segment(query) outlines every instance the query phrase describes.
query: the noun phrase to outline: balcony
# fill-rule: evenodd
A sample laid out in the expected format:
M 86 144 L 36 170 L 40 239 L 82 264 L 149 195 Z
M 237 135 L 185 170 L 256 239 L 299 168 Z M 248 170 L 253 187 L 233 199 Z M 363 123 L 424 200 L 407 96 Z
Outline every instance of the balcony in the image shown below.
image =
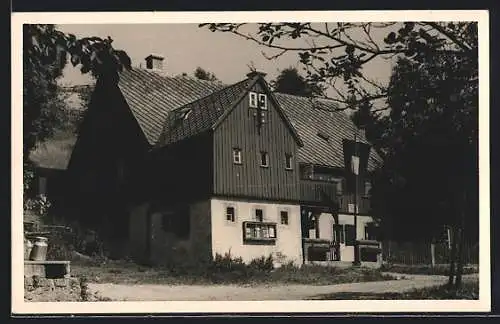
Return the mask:
M 299 184 L 300 190 L 300 200 L 302 203 L 319 205 L 325 206 L 329 206 L 329 201 L 338 202 L 339 206 L 339 212 L 344 213 L 354 213 L 353 206 L 355 198 L 353 194 L 344 194 L 338 195 L 336 184 L 330 182 L 301 179 Z M 371 210 L 369 197 L 358 195 L 357 201 L 359 214 L 369 214 Z
M 314 203 L 328 205 L 328 200 L 335 201 L 337 200 L 337 189 L 335 183 L 324 182 L 304 179 L 305 180 L 300 180 L 299 186 L 300 188 L 300 201 L 307 203 Z

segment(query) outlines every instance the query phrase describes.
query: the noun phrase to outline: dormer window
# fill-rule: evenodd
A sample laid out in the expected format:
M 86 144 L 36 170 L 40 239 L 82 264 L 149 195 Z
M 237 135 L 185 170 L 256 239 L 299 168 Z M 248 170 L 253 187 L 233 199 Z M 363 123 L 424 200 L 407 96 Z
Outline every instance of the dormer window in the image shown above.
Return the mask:
M 267 95 L 265 94 L 259 94 L 258 97 L 259 101 L 259 105 L 260 109 L 265 110 L 267 110 Z
M 260 166 L 263 167 L 268 167 L 269 165 L 269 156 L 267 152 L 261 152 L 260 155 Z
M 257 97 L 258 99 L 257 93 L 253 92 L 249 92 L 249 107 L 254 108 L 258 108 L 258 102 Z
M 320 138 L 326 141 L 328 141 L 330 137 L 329 135 L 321 131 L 320 130 L 317 134 Z
M 241 149 L 237 148 L 233 148 L 233 163 L 236 164 L 242 164 L 242 156 Z

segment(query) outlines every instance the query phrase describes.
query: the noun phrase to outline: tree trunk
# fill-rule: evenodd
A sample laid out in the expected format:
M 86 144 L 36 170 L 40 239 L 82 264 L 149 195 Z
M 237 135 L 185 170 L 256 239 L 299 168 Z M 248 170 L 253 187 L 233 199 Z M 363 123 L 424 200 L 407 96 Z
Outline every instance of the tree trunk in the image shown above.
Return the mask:
M 448 283 L 451 287 L 454 283 L 455 271 L 455 267 L 456 247 L 456 230 L 457 232 L 456 226 L 452 226 L 452 234 L 450 238 L 451 246 L 450 260 L 449 279 Z
M 458 254 L 457 275 L 456 282 L 455 284 L 457 289 L 460 288 L 462 282 L 463 264 L 464 253 L 465 235 L 464 236 L 465 228 L 465 209 L 467 205 L 467 198 L 466 193 L 464 190 L 463 205 L 463 206 L 460 217 L 460 241 L 457 243 L 459 244 L 458 249 Z
M 456 278 L 455 285 L 456 289 L 460 288 L 462 282 L 463 262 L 463 253 L 464 237 L 464 233 L 463 235 L 464 230 L 462 227 L 459 232 L 458 243 L 457 241 L 458 247 L 458 253 L 457 258 L 458 256 L 457 267 Z
M 436 260 L 435 259 L 435 244 L 433 241 L 430 245 L 431 249 L 431 266 L 434 267 L 435 267 Z

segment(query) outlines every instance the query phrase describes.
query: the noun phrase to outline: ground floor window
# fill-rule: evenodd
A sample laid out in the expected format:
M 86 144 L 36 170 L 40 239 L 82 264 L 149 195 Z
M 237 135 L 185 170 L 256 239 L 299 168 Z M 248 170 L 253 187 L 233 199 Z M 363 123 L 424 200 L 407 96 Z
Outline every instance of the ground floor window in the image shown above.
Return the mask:
M 235 208 L 231 206 L 226 208 L 226 220 L 230 222 L 235 222 Z
M 289 220 L 288 217 L 288 211 L 281 211 L 280 214 L 280 221 L 282 225 L 288 225 Z

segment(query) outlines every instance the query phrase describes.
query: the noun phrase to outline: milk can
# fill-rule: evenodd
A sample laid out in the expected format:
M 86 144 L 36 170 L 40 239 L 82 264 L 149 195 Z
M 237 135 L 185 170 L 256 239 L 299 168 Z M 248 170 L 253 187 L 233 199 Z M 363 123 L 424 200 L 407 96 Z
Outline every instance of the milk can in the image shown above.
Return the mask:
M 47 253 L 48 246 L 47 241 L 49 240 L 45 237 L 36 237 L 35 240 L 30 256 L 30 260 L 35 261 L 45 261 Z
M 24 260 L 28 260 L 30 258 L 30 254 L 32 250 L 33 246 L 33 244 L 30 240 L 25 237 L 24 238 Z

